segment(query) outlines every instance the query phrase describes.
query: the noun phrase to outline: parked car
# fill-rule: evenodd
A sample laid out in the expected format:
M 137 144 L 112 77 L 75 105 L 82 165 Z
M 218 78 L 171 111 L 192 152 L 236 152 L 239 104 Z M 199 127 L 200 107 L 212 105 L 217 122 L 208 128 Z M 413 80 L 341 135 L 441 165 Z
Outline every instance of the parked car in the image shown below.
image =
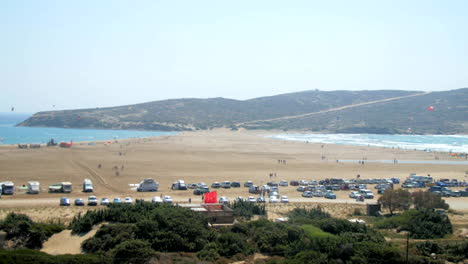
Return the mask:
M 124 199 L 124 203 L 128 204 L 132 204 L 133 203 L 133 199 L 131 197 L 127 197 Z
M 324 193 L 322 191 L 318 190 L 317 190 L 313 192 L 313 195 L 316 197 L 323 197 L 324 195 Z
M 374 193 L 373 195 L 372 191 L 364 189 L 365 190 L 360 190 L 360 194 L 366 199 L 373 199 L 374 197 Z
M 279 201 L 279 199 L 275 196 L 270 196 L 269 199 L 269 203 L 278 203 Z
M 244 201 L 243 197 L 239 196 L 235 199 L 236 202 L 240 202 Z
M 325 193 L 324 197 L 328 199 L 336 199 L 336 194 L 331 191 L 329 191 Z
M 220 197 L 219 202 L 221 204 L 229 204 L 229 199 L 228 198 L 223 196 L 224 197 Z
M 163 204 L 164 203 L 172 204 L 173 202 L 173 200 L 171 196 L 164 196 L 163 200 Z
M 206 184 L 207 183 L 201 182 L 198 184 L 197 185 L 198 188 L 203 187 L 208 187 L 208 185 Z
M 302 193 L 302 197 L 311 198 L 314 196 L 312 192 L 310 191 L 306 191 Z
M 61 199 L 60 197 L 60 206 L 70 206 L 70 199 L 66 197 L 62 197 Z
M 89 196 L 88 199 L 87 205 L 90 206 L 96 206 L 98 203 L 97 197 L 95 196 Z
M 252 181 L 249 181 L 245 182 L 243 186 L 245 187 L 249 187 L 253 185 L 253 182 Z
M 296 190 L 300 192 L 304 192 L 306 188 L 305 186 L 299 186 Z
M 84 206 L 85 204 L 84 200 L 81 198 L 76 198 L 74 202 L 75 206 Z
M 211 187 L 214 188 L 220 188 L 221 186 L 222 185 L 218 182 L 213 182 L 215 183 L 212 183 Z
M 268 182 L 267 185 L 271 187 L 274 187 L 272 186 L 277 187 L 278 185 L 279 184 L 273 181 L 272 182 Z
M 289 203 L 289 200 L 287 196 L 281 196 L 280 202 L 283 203 Z
M 260 203 L 265 203 L 265 198 L 263 196 L 259 196 L 257 199 L 257 202 Z
M 240 182 L 235 181 L 231 183 L 231 187 L 232 187 L 236 188 L 241 186 Z
M 113 199 L 113 203 L 121 203 L 121 198 L 117 197 L 116 197 Z
M 109 203 L 110 203 L 108 198 L 102 198 L 100 204 L 103 205 L 109 205 Z
M 253 196 L 249 196 L 247 200 L 249 202 L 255 203 L 256 201 L 256 200 Z
M 350 191 L 349 198 L 356 198 L 356 196 L 361 196 L 360 193 L 356 191 L 352 191 L 351 193 Z
M 152 198 L 152 203 L 163 203 L 163 200 L 158 196 L 156 196 Z
M 231 182 L 229 181 L 224 181 L 221 183 L 221 187 L 223 188 L 227 188 L 225 189 L 231 188 Z
M 190 189 L 196 189 L 198 187 L 197 184 L 193 183 L 190 184 L 189 183 L 187 187 Z
M 210 192 L 210 191 L 208 187 L 200 187 L 196 189 L 193 192 L 194 195 L 202 195 L 202 194 Z
M 299 182 L 295 180 L 291 180 L 293 181 L 290 181 L 289 185 L 294 186 L 299 186 Z

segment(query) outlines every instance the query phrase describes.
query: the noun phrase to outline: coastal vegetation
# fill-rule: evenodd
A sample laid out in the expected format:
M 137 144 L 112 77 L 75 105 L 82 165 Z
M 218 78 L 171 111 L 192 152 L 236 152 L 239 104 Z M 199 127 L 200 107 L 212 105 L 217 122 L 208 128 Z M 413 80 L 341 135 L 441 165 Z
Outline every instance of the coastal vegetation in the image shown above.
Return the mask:
M 33 258 L 39 263 L 148 263 L 165 259 L 174 263 L 197 263 L 201 261 L 208 263 L 226 263 L 238 260 L 252 259 L 253 253 L 260 253 L 268 257 L 254 263 L 406 263 L 406 250 L 396 243 L 387 241 L 380 229 L 395 229 L 408 232 L 411 238 L 433 239 L 424 242 L 412 243 L 408 257 L 409 263 L 442 263 L 446 260 L 458 261 L 466 258 L 468 242 L 454 243 L 436 239 L 452 233 L 452 225 L 446 216 L 432 209 L 408 210 L 390 217 L 373 217 L 371 225 L 356 223 L 343 219 L 334 218 L 320 207 L 312 208 L 295 208 L 286 215 L 289 221 L 277 223 L 263 218 L 252 221 L 241 221 L 231 226 L 214 229 L 209 226 L 209 219 L 198 213 L 182 207 L 138 201 L 135 205 L 115 204 L 103 209 L 90 211 L 76 217 L 68 227 L 75 233 L 85 233 L 95 224 L 102 223 L 95 235 L 82 243 L 82 250 L 87 254 L 53 256 L 26 248 L 39 248 L 25 243 L 16 250 L 0 250 L 1 263 L 27 263 Z M 13 226 L 22 226 L 24 222 L 30 222 L 26 216 L 10 214 L 1 225 L 4 230 L 11 230 Z M 48 234 L 63 230 L 63 225 L 58 228 L 53 227 Z M 238 203 L 237 207 L 244 212 L 247 207 Z M 246 219 L 249 214 L 242 214 L 242 218 Z M 438 254 L 435 260 L 433 253 Z M 28 229 L 29 234 L 34 230 Z
M 236 130 L 240 128 L 259 129 L 303 130 L 307 131 L 341 133 L 374 133 L 383 134 L 404 133 L 427 134 L 455 134 L 468 132 L 468 89 L 459 89 L 450 91 L 425 93 L 406 91 L 387 90 L 373 91 L 309 91 L 257 98 L 243 101 L 221 98 L 199 99 L 177 99 L 106 108 L 40 112 L 18 125 L 23 126 L 39 126 L 77 128 L 126 129 L 160 130 L 164 131 L 201 130 L 224 127 Z M 434 111 L 427 111 L 428 106 L 434 106 Z M 398 99 L 385 101 L 390 98 Z

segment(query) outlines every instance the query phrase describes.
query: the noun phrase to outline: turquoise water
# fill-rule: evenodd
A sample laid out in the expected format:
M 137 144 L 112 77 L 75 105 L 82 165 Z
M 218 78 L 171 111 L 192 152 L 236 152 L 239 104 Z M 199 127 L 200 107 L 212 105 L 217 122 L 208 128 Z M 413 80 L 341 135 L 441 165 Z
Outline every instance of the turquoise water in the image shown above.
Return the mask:
M 51 139 L 53 139 L 57 142 L 65 141 L 67 142 L 72 141 L 76 142 L 85 141 L 112 140 L 118 139 L 151 137 L 155 136 L 174 135 L 178 133 L 174 132 L 144 131 L 120 130 L 107 130 L 85 129 L 44 128 L 40 127 L 15 127 L 14 125 L 24 120 L 28 116 L 20 115 L 14 116 L 10 115 L 0 114 L 0 145 L 27 143 L 45 143 Z
M 290 140 L 317 143 L 337 144 L 348 145 L 367 146 L 391 148 L 411 149 L 424 150 L 429 152 L 434 151 L 464 153 L 468 153 L 468 135 L 390 135 L 368 134 L 279 134 L 281 135 L 270 136 L 268 137 L 284 140 Z

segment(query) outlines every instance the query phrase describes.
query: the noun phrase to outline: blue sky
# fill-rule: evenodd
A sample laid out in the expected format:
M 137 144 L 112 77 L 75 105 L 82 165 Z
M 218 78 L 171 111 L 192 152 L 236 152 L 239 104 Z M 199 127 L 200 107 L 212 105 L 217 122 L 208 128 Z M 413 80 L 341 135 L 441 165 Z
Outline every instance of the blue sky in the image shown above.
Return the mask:
M 387 89 L 418 90 L 450 90 L 468 86 L 468 1 L 271 1 L 218 1 L 154 1 L 104 1 L 36 1 L 6 0 L 0 2 L 0 92 L 0 112 L 8 111 L 13 105 L 18 112 L 31 112 L 47 110 L 112 106 L 173 98 L 195 97 L 199 98 L 216 97 L 243 99 L 311 89 L 330 90 L 364 90 Z

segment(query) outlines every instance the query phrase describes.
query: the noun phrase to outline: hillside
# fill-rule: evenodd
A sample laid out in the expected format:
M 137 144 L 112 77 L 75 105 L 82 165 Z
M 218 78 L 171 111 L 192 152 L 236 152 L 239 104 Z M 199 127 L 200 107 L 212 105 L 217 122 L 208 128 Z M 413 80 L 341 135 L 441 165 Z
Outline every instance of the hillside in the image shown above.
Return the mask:
M 391 90 L 379 91 L 309 91 L 257 98 L 243 101 L 221 98 L 199 99 L 176 99 L 150 102 L 141 104 L 104 108 L 41 112 L 17 125 L 24 126 L 38 126 L 84 128 L 169 130 L 192 130 L 225 127 L 255 129 L 279 129 L 323 131 L 330 132 L 379 132 L 403 133 L 410 127 L 418 133 L 468 133 L 468 88 L 444 92 L 439 92 L 420 95 L 420 92 Z M 437 109 L 428 115 L 426 108 L 431 104 Z M 437 123 L 437 128 L 430 128 L 429 122 Z

